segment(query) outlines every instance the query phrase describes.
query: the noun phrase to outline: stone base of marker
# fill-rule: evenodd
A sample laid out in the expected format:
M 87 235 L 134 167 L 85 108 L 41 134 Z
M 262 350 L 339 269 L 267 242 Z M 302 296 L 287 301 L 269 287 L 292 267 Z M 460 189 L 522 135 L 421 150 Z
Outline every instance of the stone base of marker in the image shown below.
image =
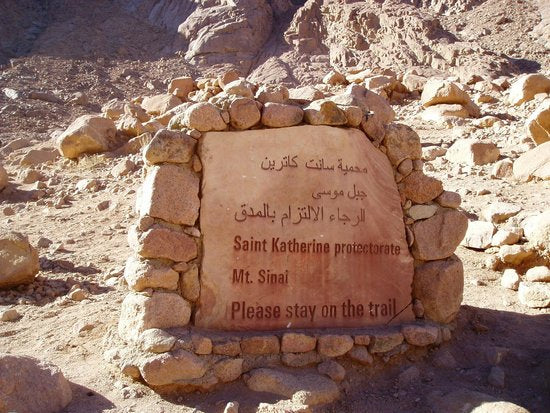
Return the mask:
M 415 321 L 399 327 L 352 329 L 299 330 L 288 332 L 237 333 L 204 331 L 193 328 L 149 329 L 143 331 L 130 342 L 113 339 L 113 348 L 106 355 L 108 361 L 118 366 L 123 373 L 137 380 L 142 380 L 159 393 L 171 393 L 199 391 L 208 391 L 227 383 L 247 378 L 249 373 L 260 368 L 282 369 L 290 367 L 312 370 L 331 378 L 330 370 L 323 368 L 328 363 L 337 363 L 345 370 L 344 366 L 359 365 L 376 370 L 387 364 L 424 354 L 451 338 L 451 325 Z M 121 320 L 120 329 L 125 330 L 124 321 Z
M 129 242 L 133 252 L 126 265 L 125 278 L 131 291 L 123 302 L 117 337 L 113 349 L 107 352 L 106 358 L 119 366 L 124 374 L 143 381 L 158 392 L 207 391 L 228 382 L 262 376 L 253 372 L 258 369 L 301 368 L 341 381 L 345 373 L 344 366 L 353 363 L 372 367 L 438 346 L 450 337 L 450 325 L 458 312 L 462 300 L 463 280 L 462 262 L 453 254 L 467 231 L 467 219 L 459 210 L 460 195 L 445 190 L 439 180 L 423 174 L 422 151 L 419 136 L 408 126 L 392 123 L 390 117 L 383 121 L 363 111 L 363 122 L 351 122 L 349 107 L 364 108 L 366 96 L 353 89 L 341 98 L 343 104 L 324 104 L 347 125 L 365 125 L 374 119 L 380 124 L 375 135 L 369 127 L 356 128 L 351 132 L 329 127 L 297 126 L 279 129 L 279 136 L 289 135 L 308 142 L 320 133 L 346 140 L 346 136 L 368 140 L 373 165 L 384 167 L 390 179 L 383 191 L 395 191 L 391 236 L 405 250 L 401 259 L 402 278 L 385 289 L 394 289 L 401 303 L 396 311 L 393 298 L 378 301 L 365 298 L 365 320 L 371 311 L 380 311 L 387 319 L 371 319 L 368 323 L 339 321 L 337 326 L 320 329 L 327 321 L 304 329 L 278 324 L 256 324 L 256 332 L 238 325 L 240 331 L 216 331 L 197 328 L 214 305 L 220 310 L 211 319 L 224 330 L 224 312 L 219 300 L 227 299 L 218 295 L 230 292 L 226 286 L 221 287 L 209 273 L 204 277 L 203 259 L 210 259 L 209 272 L 218 257 L 209 250 L 203 232 L 218 228 L 223 231 L 225 226 L 202 225 L 205 206 L 202 201 L 205 190 L 213 193 L 210 187 L 205 188 L 205 177 L 211 176 L 212 154 L 204 150 L 206 135 L 160 130 L 143 152 L 147 167 L 143 185 L 139 192 L 136 207 L 140 219 L 129 231 Z M 294 166 L 295 159 L 289 156 L 274 167 L 267 161 L 264 170 L 280 170 Z M 322 108 L 304 118 L 327 124 L 334 116 L 324 119 Z M 271 212 L 265 209 L 253 216 L 242 213 L 234 220 L 266 218 Z M 357 265 L 382 271 L 385 263 L 358 260 Z M 311 168 L 327 174 L 331 167 L 311 161 Z M 287 278 L 283 275 L 278 282 L 276 295 L 286 293 L 284 289 Z M 349 266 L 354 286 L 360 285 L 356 266 Z M 308 269 L 323 263 L 325 255 L 308 263 Z M 340 289 L 357 294 L 357 288 L 343 283 Z M 244 283 L 248 279 L 237 272 L 232 282 Z M 221 198 L 216 200 L 221 212 L 230 209 Z M 338 197 L 340 193 L 322 191 L 316 195 Z M 240 163 L 227 161 L 228 173 Z M 204 131 L 224 129 L 221 125 L 199 129 Z M 346 173 L 360 172 L 356 164 L 352 170 L 345 165 Z M 356 216 L 356 226 L 364 221 L 363 213 Z M 384 210 L 388 205 L 373 205 L 372 210 Z M 353 199 L 362 196 L 354 187 Z M 350 234 L 349 227 L 342 227 L 342 234 Z M 390 234 L 381 225 L 380 234 Z M 213 192 L 226 190 L 221 184 Z M 284 185 L 276 190 L 284 195 Z M 243 234 L 242 239 L 250 239 L 250 234 Z M 221 117 L 219 121 L 234 125 Z M 221 261 L 232 262 L 222 255 Z M 333 155 L 340 148 L 335 144 Z M 388 249 L 390 256 L 395 248 Z

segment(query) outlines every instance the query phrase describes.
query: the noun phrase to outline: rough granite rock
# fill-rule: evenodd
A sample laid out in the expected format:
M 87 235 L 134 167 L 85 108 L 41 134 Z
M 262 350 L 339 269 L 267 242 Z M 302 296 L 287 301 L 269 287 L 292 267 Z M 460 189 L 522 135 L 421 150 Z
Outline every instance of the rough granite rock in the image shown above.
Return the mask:
M 261 120 L 262 124 L 268 127 L 289 127 L 297 125 L 302 122 L 303 116 L 303 110 L 298 106 L 279 103 L 267 102 L 263 108 Z
M 196 257 L 198 252 L 197 245 L 193 238 L 184 233 L 170 230 L 165 228 L 153 228 L 141 233 L 134 226 L 129 230 L 128 239 L 130 246 L 136 253 L 145 258 L 163 258 L 172 260 L 178 262 L 186 262 Z
M 538 145 L 539 145 L 550 140 L 550 99 L 545 99 L 540 105 L 532 114 L 528 119 L 526 123 L 526 130 L 529 137 Z
M 146 112 L 151 115 L 161 115 L 177 106 L 183 102 L 179 98 L 171 94 L 160 94 L 153 96 L 144 98 L 141 105 Z
M 395 123 L 391 123 L 386 128 L 384 138 L 382 143 L 387 149 L 386 154 L 393 166 L 398 166 L 406 159 L 411 159 L 413 160 L 422 158 L 422 149 L 420 139 L 418 135 L 413 129 L 406 125 Z
M 116 132 L 116 127 L 114 123 L 111 119 L 106 118 L 95 115 L 85 115 L 78 118 L 58 137 L 56 141 L 59 152 L 65 157 L 70 158 L 78 158 L 81 154 L 88 153 L 95 153 L 104 152 L 110 149 Z
M 333 101 L 326 99 L 312 101 L 308 106 L 304 108 L 304 120 L 308 123 L 314 125 L 330 125 L 335 126 L 344 125 L 348 122 L 344 111 L 337 106 Z
M 462 301 L 463 293 L 464 279 L 462 262 L 454 255 L 446 260 L 431 261 L 426 262 L 415 268 L 413 284 L 413 297 L 419 299 L 422 303 L 424 307 L 426 317 L 431 319 L 436 322 L 447 323 L 453 320 L 457 314 Z
M 415 238 L 411 253 L 416 259 L 427 260 L 438 260 L 451 256 L 464 237 L 468 227 L 468 220 L 462 212 L 452 209 L 443 209 L 432 217 L 422 221 L 418 221 L 413 224 L 412 229 Z
M 493 235 L 496 230 L 495 226 L 491 222 L 479 221 L 468 221 L 468 228 L 465 237 L 460 244 L 470 248 L 479 249 L 486 249 L 490 247 L 492 242 Z
M 147 163 L 151 164 L 168 163 L 186 163 L 190 161 L 194 153 L 197 141 L 183 132 L 163 129 L 156 133 L 151 141 L 143 148 L 143 156 Z
M 142 291 L 148 288 L 160 288 L 174 290 L 178 287 L 179 274 L 163 262 L 155 260 L 144 260 L 132 255 L 127 260 L 124 273 L 124 277 L 127 282 L 129 287 L 135 291 Z
M 523 182 L 527 182 L 534 178 L 539 178 L 543 180 L 547 180 L 550 179 L 550 142 L 545 142 L 530 150 L 524 153 L 517 159 L 515 161 L 513 165 L 513 174 L 516 179 Z
M 483 165 L 497 161 L 501 153 L 494 143 L 488 142 L 483 142 L 476 139 L 464 139 L 462 140 L 458 140 L 446 151 L 445 158 L 452 162 L 469 165 Z
M 118 328 L 119 334 L 125 341 L 137 341 L 141 333 L 146 330 L 153 328 L 157 328 L 161 329 L 175 327 L 182 327 L 188 324 L 191 316 L 191 305 L 178 294 L 158 291 L 149 296 L 137 293 L 129 293 L 125 298 L 122 304 Z
M 142 377 L 151 386 L 159 386 L 171 384 L 184 380 L 188 380 L 202 377 L 206 373 L 207 367 L 205 362 L 197 356 L 187 351 L 181 349 L 173 352 L 149 357 L 142 361 L 139 367 Z
M 272 393 L 292 399 L 292 401 L 301 403 L 307 405 L 314 405 L 325 404 L 336 400 L 339 396 L 339 390 L 335 383 L 331 380 L 320 375 L 313 374 L 295 375 L 271 369 L 263 368 L 251 370 L 246 381 L 247 386 L 252 390 L 262 392 Z
M 322 356 L 329 357 L 337 357 L 341 356 L 345 354 L 353 348 L 354 342 L 353 337 L 346 335 L 323 335 L 318 338 L 318 351 Z
M 509 95 L 508 99 L 509 103 L 515 106 L 521 105 L 523 103 L 532 100 L 537 93 L 550 93 L 550 79 L 542 74 L 534 73 L 536 74 L 526 74 L 519 76 L 509 89 Z
M 1 191 L 7 186 L 8 182 L 8 175 L 1 163 L 0 166 L 0 191 Z
M 0 288 L 7 288 L 19 285 L 32 283 L 39 270 L 39 258 L 37 250 L 28 242 L 28 237 L 16 232 L 2 231 L 0 238 Z
M 50 413 L 55 413 L 64 409 L 72 401 L 72 392 L 70 384 L 57 366 L 28 356 L 18 356 L 4 353 L 0 355 L 0 412 Z
M 423 204 L 432 201 L 443 192 L 442 182 L 435 178 L 426 175 L 421 171 L 413 171 L 398 185 L 399 191 L 402 196 L 418 204 Z

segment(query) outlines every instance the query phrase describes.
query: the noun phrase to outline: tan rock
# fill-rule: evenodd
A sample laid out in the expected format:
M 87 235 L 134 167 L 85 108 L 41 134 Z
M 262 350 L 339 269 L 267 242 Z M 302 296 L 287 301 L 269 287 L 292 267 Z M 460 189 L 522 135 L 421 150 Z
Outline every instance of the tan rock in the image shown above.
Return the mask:
M 361 122 L 361 128 L 365 133 L 370 140 L 378 144 L 382 141 L 385 135 L 386 130 L 383 124 L 380 119 L 369 113 L 364 116 Z
M 224 340 L 216 342 L 213 342 L 213 348 L 212 350 L 214 354 L 223 355 L 234 357 L 241 354 L 241 350 L 240 343 L 237 339 L 227 339 L 229 340 Z
M 497 161 L 501 153 L 494 143 L 480 141 L 476 139 L 464 139 L 462 140 L 457 140 L 447 151 L 445 156 L 450 162 L 459 163 L 470 165 L 483 165 Z
M 223 88 L 228 84 L 241 78 L 240 72 L 234 69 L 231 69 L 226 71 L 217 77 L 217 82 L 221 88 Z
M 318 339 L 318 351 L 322 356 L 329 357 L 337 357 L 341 356 L 345 354 L 352 349 L 354 342 L 353 337 L 346 335 L 321 335 Z
M 498 256 L 504 264 L 519 265 L 525 261 L 531 259 L 535 254 L 533 250 L 523 245 L 505 245 L 500 247 L 498 254 Z
M 268 102 L 264 105 L 261 118 L 262 124 L 268 127 L 288 127 L 297 125 L 302 122 L 303 116 L 303 111 L 299 106 Z
M 127 102 L 122 100 L 116 99 L 112 99 L 102 106 L 101 111 L 108 118 L 114 121 L 118 120 L 119 117 L 124 114 L 124 108 Z
M 304 121 L 313 125 L 333 125 L 331 126 L 344 125 L 348 122 L 344 111 L 337 106 L 333 101 L 326 99 L 314 101 L 304 108 Z
M 513 173 L 515 178 L 520 181 L 526 182 L 534 178 L 539 178 L 543 180 L 547 180 L 550 179 L 550 142 L 546 142 L 539 145 L 535 148 L 523 154 L 514 162 L 513 169 Z
M 170 81 L 168 88 L 168 93 L 172 94 L 178 97 L 182 101 L 186 101 L 189 93 L 195 90 L 195 83 L 192 78 L 187 76 L 175 78 Z
M 150 115 L 161 115 L 173 108 L 181 104 L 182 102 L 179 98 L 171 94 L 160 94 L 150 97 L 145 97 L 141 104 L 142 108 Z
M 422 148 L 422 160 L 427 161 L 432 161 L 439 157 L 444 156 L 447 150 L 448 149 L 435 145 L 429 145 L 431 146 L 426 146 Z
M 139 347 L 143 350 L 147 352 L 156 353 L 165 353 L 171 350 L 177 342 L 177 338 L 173 336 L 164 330 L 156 328 L 152 328 L 144 331 L 138 336 Z
M 509 218 L 514 216 L 518 214 L 523 208 L 519 205 L 513 204 L 506 202 L 493 202 L 487 207 L 482 210 L 480 216 L 486 221 L 496 223 L 500 223 L 505 221 Z
M 404 338 L 402 333 L 397 331 L 388 331 L 384 332 L 375 333 L 372 337 L 368 349 L 372 353 L 384 353 L 390 351 L 401 344 L 403 342 Z
M 194 264 L 181 276 L 181 290 L 183 297 L 189 301 L 194 302 L 198 300 L 200 294 L 200 290 L 199 273 L 198 266 Z
M 438 205 L 414 205 L 407 211 L 407 215 L 414 220 L 418 220 L 425 219 L 432 217 L 438 210 Z
M 511 177 L 513 174 L 513 162 L 509 159 L 503 159 L 494 163 L 493 168 L 492 166 L 490 177 L 495 178 L 501 179 Z
M 183 233 L 174 231 L 164 228 L 153 228 L 141 233 L 135 228 L 131 228 L 128 236 L 129 244 L 136 253 L 145 258 L 164 258 L 179 262 L 180 261 L 189 261 L 197 256 L 197 245 L 193 238 Z
M 135 137 L 144 133 L 148 132 L 144 125 L 137 119 L 129 115 L 124 114 L 120 116 L 116 123 L 117 130 L 118 130 L 124 134 L 131 137 Z
M 345 105 L 340 105 L 340 107 L 344 112 L 347 119 L 347 125 L 353 127 L 358 127 L 361 123 L 364 117 L 364 113 L 361 108 L 357 106 Z
M 467 107 L 471 116 L 475 117 L 479 117 L 479 109 L 472 101 L 468 93 L 461 88 L 457 83 L 451 81 L 432 78 L 424 85 L 421 97 L 421 104 L 425 107 L 441 104 L 459 104 Z
M 148 296 L 136 293 L 129 293 L 125 298 L 121 307 L 121 313 L 118 326 L 118 330 L 120 337 L 127 341 L 137 341 L 141 333 L 147 329 L 156 328 L 161 329 L 186 326 L 189 322 L 191 314 L 191 305 L 179 295 L 174 293 L 162 292 L 157 291 Z
M 443 189 L 442 183 L 438 179 L 425 175 L 420 171 L 414 171 L 405 178 L 398 186 L 400 194 L 404 197 L 411 200 L 413 202 L 421 204 L 432 201 L 442 193 Z
M 524 231 L 525 237 L 529 240 L 530 244 L 550 252 L 550 211 L 547 210 L 543 213 L 526 218 L 521 224 Z
M 137 210 L 143 216 L 148 215 L 155 218 L 159 218 L 171 223 L 190 226 L 194 225 L 199 213 L 200 202 L 198 197 L 199 185 L 199 179 L 195 172 L 188 168 L 175 165 L 166 164 L 159 166 L 153 166 L 149 169 L 137 201 Z
M 526 125 L 526 130 L 529 137 L 538 145 L 539 145 L 550 140 L 550 99 L 546 99 L 541 104 L 528 119 Z
M 443 191 L 439 196 L 434 199 L 440 206 L 450 208 L 455 208 L 455 209 L 459 207 L 461 203 L 461 198 L 460 194 L 450 191 Z
M 2 191 L 8 184 L 9 178 L 7 172 L 2 165 L 1 163 L 0 165 L 0 191 Z
M 129 287 L 135 291 L 142 291 L 148 288 L 159 288 L 171 290 L 177 289 L 179 277 L 179 274 L 173 270 L 166 264 L 160 261 L 152 260 L 144 260 L 134 256 L 130 256 L 126 263 L 124 275 Z
M 525 273 L 524 280 L 531 282 L 550 282 L 550 268 L 546 266 L 537 266 L 531 268 Z
M 201 132 L 205 132 L 213 130 L 218 131 L 226 129 L 226 124 L 224 121 L 218 108 L 210 103 L 202 102 L 191 105 L 185 112 L 183 116 L 183 124 L 189 128 L 196 129 Z
M 352 349 L 347 353 L 350 358 L 354 361 L 364 365 L 369 365 L 373 363 L 374 359 L 372 355 L 368 351 L 367 347 L 360 345 L 354 345 Z
M 438 104 L 436 105 L 430 106 L 424 109 L 421 114 L 422 119 L 427 122 L 432 122 L 439 123 L 444 122 L 446 118 L 450 117 L 465 118 L 469 117 L 470 114 L 467 109 L 463 106 L 459 104 Z
M 451 209 L 443 209 L 438 213 L 429 219 L 415 222 L 412 227 L 415 238 L 412 249 L 413 256 L 417 259 L 426 260 L 437 260 L 449 257 L 453 254 L 456 248 L 463 239 L 468 227 L 468 221 L 465 215 L 461 212 Z
M 345 76 L 339 72 L 335 70 L 332 70 L 326 74 L 323 78 L 322 82 L 325 84 L 332 85 L 344 85 L 348 83 Z
M 520 239 L 523 233 L 523 229 L 517 227 L 510 229 L 499 229 L 493 236 L 491 241 L 491 245 L 494 246 L 512 245 L 517 243 Z
M 176 383 L 180 381 L 193 379 L 203 377 L 207 369 L 205 362 L 195 355 L 187 351 L 181 349 L 171 353 L 165 353 L 160 355 L 149 357 L 143 361 L 139 367 L 142 376 L 146 383 L 151 386 L 161 386 Z
M 239 358 L 235 359 L 225 359 L 218 362 L 213 366 L 213 371 L 215 375 L 220 381 L 225 383 L 233 381 L 238 379 L 242 375 L 243 371 L 243 359 Z
M 182 129 L 186 125 L 182 124 L 183 120 L 183 115 L 187 109 L 193 105 L 193 102 L 185 102 L 160 115 L 156 116 L 153 120 L 158 122 L 162 125 L 171 129 Z
M 545 308 L 550 307 L 550 283 L 530 282 L 520 282 L 518 290 L 518 297 L 520 302 L 524 305 L 531 308 Z
M 345 378 L 346 372 L 345 368 L 341 365 L 332 359 L 327 359 L 329 360 L 324 361 L 318 365 L 317 369 L 319 373 L 327 376 L 333 380 L 337 382 L 341 381 Z
M 0 235 L 0 289 L 7 288 L 19 285 L 32 283 L 39 270 L 39 259 L 37 250 L 30 244 L 27 237 L 17 232 L 3 231 Z
M 537 93 L 550 93 L 550 79 L 543 75 L 538 73 L 536 74 L 526 74 L 519 76 L 509 89 L 509 95 L 508 99 L 509 103 L 515 106 L 521 105 L 523 103 L 532 100 Z
M 109 119 L 93 115 L 85 115 L 76 119 L 56 140 L 57 146 L 62 156 L 69 158 L 75 158 L 84 153 L 93 153 L 104 152 L 110 149 L 116 132 L 116 127 L 113 121 Z
M 132 161 L 129 159 L 125 159 L 120 161 L 112 168 L 110 172 L 112 176 L 116 178 L 120 178 L 128 175 L 132 173 L 136 168 L 136 164 Z
M 415 346 L 427 346 L 436 343 L 438 339 L 439 335 L 439 328 L 435 326 L 425 325 L 406 325 L 401 330 L 404 337 L 407 342 L 408 343 Z
M 55 413 L 63 410 L 72 400 L 71 384 L 63 375 L 59 367 L 49 363 L 31 357 L 0 353 L 0 411 L 5 412 L 48 413 Z
M 500 283 L 502 287 L 513 290 L 517 291 L 519 286 L 520 280 L 520 279 L 519 275 L 515 269 L 507 269 L 503 272 Z
M 489 395 L 464 389 L 454 390 L 442 397 L 440 393 L 434 397 L 429 397 L 429 406 L 432 411 L 443 412 L 451 412 L 488 413 L 530 413 L 527 409 L 513 403 L 505 401 L 501 401 Z
M 422 150 L 419 136 L 413 129 L 408 126 L 402 124 L 392 123 L 386 129 L 384 138 L 382 142 L 387 150 L 386 154 L 393 166 L 397 166 L 404 160 L 408 158 L 413 159 L 420 159 L 422 156 Z
M 493 235 L 496 230 L 495 226 L 491 222 L 479 221 L 469 221 L 467 230 L 464 238 L 460 244 L 470 248 L 479 249 L 486 249 L 490 247 L 492 242 Z
M 324 93 L 312 86 L 306 86 L 302 87 L 289 89 L 289 99 L 301 104 L 306 104 L 316 100 L 322 99 L 326 98 L 325 97 Z
M 124 114 L 128 115 L 137 119 L 141 122 L 146 122 L 150 120 L 151 116 L 147 113 L 143 107 L 136 103 L 131 102 L 127 102 L 124 106 Z
M 315 337 L 300 333 L 285 333 L 282 338 L 281 351 L 285 353 L 303 353 L 315 350 L 317 340 Z
M 413 296 L 421 301 L 424 307 L 425 316 L 437 322 L 448 323 L 454 319 L 458 312 L 462 299 L 464 280 L 462 263 L 458 257 L 454 256 L 444 260 L 430 261 L 416 267 L 413 285 Z
M 273 103 L 284 104 L 289 98 L 289 92 L 287 88 L 281 85 L 261 85 L 255 95 L 255 99 L 265 105 L 265 104 L 270 102 Z
M 59 157 L 59 153 L 56 149 L 52 148 L 44 148 L 40 149 L 32 149 L 25 153 L 25 155 L 21 158 L 20 165 L 25 166 L 34 166 L 49 162 L 53 162 Z
M 195 151 L 197 141 L 183 132 L 163 129 L 156 133 L 151 141 L 143 150 L 143 157 L 149 164 L 170 163 L 186 163 L 190 161 Z
M 226 94 L 230 95 L 234 95 L 241 96 L 247 98 L 253 98 L 254 94 L 255 86 L 251 83 L 247 81 L 243 78 L 238 79 L 233 81 L 229 83 L 224 85 L 223 90 Z
M 314 374 L 308 374 L 297 376 L 280 371 L 264 368 L 252 370 L 250 373 L 246 383 L 250 389 L 255 391 L 273 393 L 287 398 L 291 398 L 293 401 L 308 405 L 316 405 L 328 403 L 333 401 L 339 397 L 339 392 L 338 388 L 334 382 L 322 376 Z
M 331 100 L 340 105 L 346 105 L 359 106 L 365 113 L 372 112 L 374 120 L 384 126 L 387 125 L 395 119 L 395 113 L 391 106 L 384 98 L 360 85 L 356 84 L 351 84 L 346 89 L 345 93 L 331 97 Z
M 248 129 L 260 122 L 261 114 L 256 103 L 253 99 L 243 97 L 235 99 L 232 101 L 229 107 L 230 123 L 233 128 L 240 130 Z
M 282 363 L 287 366 L 292 367 L 303 367 L 312 365 L 320 363 L 322 359 L 320 355 L 315 351 L 310 351 L 303 353 L 286 353 L 282 354 L 281 359 Z
M 241 349 L 244 354 L 252 354 L 256 355 L 269 354 L 278 354 L 280 351 L 280 345 L 278 337 L 270 335 L 268 336 L 258 336 L 243 338 L 241 341 Z

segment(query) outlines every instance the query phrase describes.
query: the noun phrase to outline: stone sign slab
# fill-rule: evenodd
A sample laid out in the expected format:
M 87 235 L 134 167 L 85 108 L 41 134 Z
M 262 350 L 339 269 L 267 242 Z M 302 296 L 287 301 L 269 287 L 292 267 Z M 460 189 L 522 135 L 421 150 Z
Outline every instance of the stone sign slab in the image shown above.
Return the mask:
M 320 126 L 299 126 L 289 128 L 232 132 L 208 132 L 200 140 L 199 153 L 203 166 L 202 194 L 200 220 L 203 243 L 200 296 L 195 318 L 196 327 L 227 330 L 259 330 L 293 328 L 356 327 L 414 320 L 410 304 L 413 262 L 407 246 L 399 195 L 388 158 L 372 145 L 363 133 L 357 130 Z

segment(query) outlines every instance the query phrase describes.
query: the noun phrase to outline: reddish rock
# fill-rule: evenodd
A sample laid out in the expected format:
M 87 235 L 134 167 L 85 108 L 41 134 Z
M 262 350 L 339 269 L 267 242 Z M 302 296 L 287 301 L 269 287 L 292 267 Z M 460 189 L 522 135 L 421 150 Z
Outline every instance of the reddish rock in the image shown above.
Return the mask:
M 269 354 L 278 354 L 280 351 L 280 346 L 278 337 L 274 336 L 257 336 L 255 337 L 243 338 L 241 342 L 241 347 L 243 354 L 252 354 L 256 355 Z
M 401 195 L 415 203 L 421 204 L 426 203 L 436 198 L 442 193 L 443 189 L 442 183 L 438 179 L 424 175 L 424 173 L 420 171 L 414 171 L 405 178 L 398 186 Z
M 134 227 L 128 234 L 129 243 L 135 252 L 145 258 L 166 258 L 177 262 L 184 261 L 189 261 L 197 256 L 197 245 L 193 238 L 186 234 L 164 228 L 153 228 L 141 233 L 137 231 Z

